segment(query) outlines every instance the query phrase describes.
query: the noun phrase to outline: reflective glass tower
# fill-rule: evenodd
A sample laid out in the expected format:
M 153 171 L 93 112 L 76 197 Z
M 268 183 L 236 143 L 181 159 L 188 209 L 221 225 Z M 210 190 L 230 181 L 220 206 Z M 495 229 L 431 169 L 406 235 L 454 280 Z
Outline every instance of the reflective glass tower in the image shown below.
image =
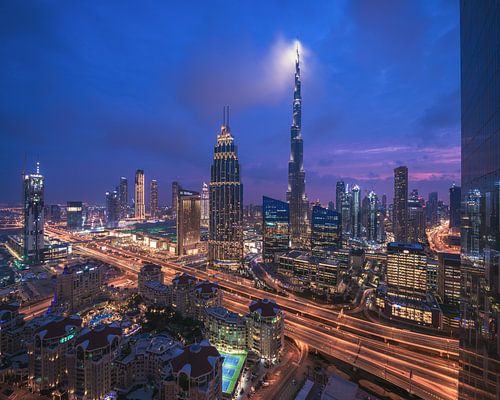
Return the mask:
M 407 242 L 408 239 L 407 234 L 407 222 L 408 190 L 408 168 L 405 166 L 400 166 L 394 170 L 394 183 L 393 222 L 393 229 L 395 240 L 398 242 Z
M 291 146 L 290 159 L 288 165 L 288 183 L 287 200 L 290 206 L 291 240 L 293 247 L 302 247 L 306 239 L 308 222 L 308 200 L 305 191 L 305 173 L 303 163 L 303 141 L 301 133 L 301 87 L 299 53 L 297 48 L 294 95 L 293 108 L 293 119 L 291 129 Z
M 341 180 L 342 181 L 337 181 L 336 186 L 336 195 L 335 204 L 336 210 L 340 215 L 342 208 L 342 202 L 344 194 L 346 189 L 345 182 Z
M 284 253 L 289 249 L 290 241 L 290 223 L 289 204 L 285 202 L 264 196 L 263 199 L 263 258 L 265 262 L 273 262 L 276 254 Z
M 461 174 L 463 203 L 462 238 L 462 296 L 461 300 L 462 316 L 460 350 L 459 399 L 500 399 L 500 336 L 498 332 L 500 321 L 500 147 L 500 6 L 499 0 L 460 0 L 461 51 Z
M 176 224 L 177 232 L 177 255 L 190 255 L 197 254 L 200 240 L 200 195 L 198 192 L 181 189 L 178 191 L 177 206 L 176 208 L 177 212 Z
M 450 199 L 450 205 L 449 214 L 450 212 L 449 227 L 450 229 L 459 228 L 460 226 L 461 202 L 461 187 L 454 185 L 449 189 Z
M 353 238 L 359 238 L 361 235 L 361 194 L 359 186 L 354 185 L 351 192 L 351 234 Z
M 124 219 L 127 218 L 128 214 L 128 182 L 126 178 L 124 177 L 120 177 L 119 191 L 120 215 L 120 219 Z
M 106 192 L 106 213 L 107 221 L 106 226 L 109 228 L 117 228 L 120 217 L 120 208 L 119 195 L 117 191 Z
M 217 142 L 214 147 L 214 157 L 211 169 L 211 180 L 209 188 L 209 211 L 210 215 L 209 226 L 208 258 L 211 265 L 215 267 L 230 270 L 235 270 L 239 268 L 243 255 L 243 233 L 242 228 L 243 206 L 243 187 L 240 177 L 240 167 L 238 159 L 237 149 L 230 131 L 229 122 L 229 107 L 224 109 L 224 118 L 220 133 L 217 137 Z
M 341 236 L 342 230 L 341 223 L 341 219 L 337 211 L 327 209 L 317 205 L 312 208 L 311 219 L 311 247 L 313 255 L 323 257 L 327 257 L 330 251 L 340 248 L 341 244 Z
M 24 200 L 23 204 L 24 214 L 23 241 L 23 252 L 24 260 L 34 264 L 43 261 L 44 241 L 44 177 L 40 174 L 39 165 L 37 162 L 36 173 L 23 175 L 23 190 Z
M 367 230 L 367 239 L 370 241 L 377 241 L 380 235 L 379 232 L 379 208 L 378 197 L 375 192 L 371 191 L 368 195 L 368 207 Z

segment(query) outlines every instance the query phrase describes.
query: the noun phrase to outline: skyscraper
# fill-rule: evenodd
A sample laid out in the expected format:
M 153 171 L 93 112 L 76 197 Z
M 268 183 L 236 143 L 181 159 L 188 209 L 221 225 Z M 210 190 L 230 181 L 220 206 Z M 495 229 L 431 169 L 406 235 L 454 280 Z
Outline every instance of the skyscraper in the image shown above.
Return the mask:
M 150 184 L 150 213 L 152 218 L 156 218 L 158 215 L 158 185 L 156 180 L 152 180 Z
M 425 220 L 424 211 L 421 203 L 419 197 L 418 190 L 414 189 L 409 196 L 408 205 L 407 237 L 408 243 L 422 243 L 425 239 Z
M 290 224 L 289 203 L 263 196 L 263 258 L 265 262 L 273 262 L 276 254 L 284 253 L 289 249 L 290 241 Z
M 450 211 L 449 228 L 452 229 L 460 228 L 461 208 L 461 186 L 452 185 L 449 192 L 450 194 Z
M 242 229 L 243 207 L 243 186 L 240 179 L 240 166 L 238 161 L 237 148 L 230 131 L 229 120 L 229 108 L 224 109 L 224 118 L 220 133 L 217 137 L 217 142 L 214 147 L 214 157 L 211 169 L 211 180 L 209 190 L 209 210 L 210 214 L 209 227 L 208 258 L 211 265 L 224 269 L 235 270 L 239 268 L 243 255 L 243 233 Z
M 172 215 L 175 217 L 177 214 L 177 205 L 178 193 L 181 188 L 180 184 L 176 181 L 174 181 L 173 180 L 171 189 L 172 199 Z
M 317 205 L 312 208 L 311 221 L 311 248 L 313 255 L 324 257 L 328 257 L 329 253 L 341 247 L 341 234 L 342 230 L 341 225 L 341 221 L 339 215 L 336 211 L 327 209 Z
M 43 261 L 44 241 L 44 177 L 40 174 L 39 165 L 37 161 L 36 173 L 23 175 L 23 191 L 24 199 L 23 206 L 24 216 L 23 239 L 23 257 L 25 261 L 37 263 Z
M 176 219 L 177 235 L 177 255 L 191 255 L 197 253 L 200 240 L 200 195 L 198 192 L 180 189 L 178 193 L 177 204 L 177 215 Z
M 345 182 L 341 180 L 336 182 L 336 196 L 335 203 L 336 211 L 340 214 L 341 214 L 342 206 L 342 200 L 346 190 Z
M 120 219 L 124 219 L 127 218 L 128 214 L 128 182 L 126 178 L 124 177 L 120 177 L 119 191 L 120 215 Z
M 393 230 L 396 242 L 407 242 L 407 216 L 408 194 L 408 168 L 405 166 L 399 166 L 394 171 L 394 200 L 393 204 L 394 212 Z
M 209 189 L 207 184 L 203 183 L 201 195 L 201 226 L 206 227 L 208 227 L 209 223 Z
M 135 195 L 134 199 L 135 209 L 135 218 L 141 220 L 145 219 L 145 203 L 144 180 L 144 171 L 140 169 L 136 171 L 135 178 Z
M 354 185 L 351 191 L 351 236 L 354 238 L 360 238 L 361 234 L 361 194 L 360 189 L 358 185 Z
M 80 201 L 68 201 L 66 209 L 67 215 L 67 229 L 69 230 L 78 231 L 83 229 L 84 222 L 83 219 L 83 203 Z
M 375 241 L 379 240 L 379 211 L 378 198 L 375 192 L 371 191 L 367 196 L 368 200 L 368 207 L 367 230 L 367 239 L 370 241 Z
M 297 47 L 297 56 L 295 66 L 295 80 L 293 110 L 293 119 L 291 129 L 291 147 L 290 160 L 288 164 L 288 183 L 287 200 L 290 206 L 291 238 L 292 246 L 297 247 L 302 247 L 307 236 L 308 214 L 308 200 L 305 191 L 305 173 L 303 163 L 303 141 L 301 133 L 301 85 L 300 74 L 299 53 Z
M 351 233 L 351 222 L 352 194 L 348 191 L 348 187 L 346 185 L 346 190 L 341 197 L 341 216 L 342 234 L 347 235 Z
M 119 195 L 117 191 L 106 192 L 106 213 L 107 221 L 106 226 L 109 228 L 115 228 L 118 226 L 118 222 L 120 218 L 120 208 Z
M 437 224 L 439 220 L 438 215 L 438 193 L 436 192 L 430 192 L 428 196 L 428 201 L 426 206 L 427 214 L 428 221 L 431 226 L 433 226 Z
M 470 218 L 462 224 L 462 288 L 462 327 L 460 347 L 459 399 L 500 399 L 500 337 L 498 330 L 500 323 L 500 283 L 499 279 L 500 249 L 500 103 L 499 95 L 500 63 L 499 35 L 500 31 L 500 8 L 498 0 L 460 0 L 461 48 L 461 144 L 462 158 L 461 171 L 462 193 L 466 200 L 464 214 Z M 473 252 L 467 248 L 472 242 Z

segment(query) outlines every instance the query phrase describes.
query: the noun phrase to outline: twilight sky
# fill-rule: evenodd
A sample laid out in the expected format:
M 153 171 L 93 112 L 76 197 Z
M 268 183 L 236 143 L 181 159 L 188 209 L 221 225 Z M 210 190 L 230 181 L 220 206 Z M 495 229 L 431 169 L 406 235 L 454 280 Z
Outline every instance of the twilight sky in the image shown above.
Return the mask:
M 120 175 L 128 177 L 131 188 L 135 169 L 144 168 L 147 186 L 152 178 L 159 181 L 161 203 L 169 203 L 171 181 L 175 179 L 188 189 L 200 190 L 202 181 L 208 180 L 212 155 L 225 103 L 231 106 L 231 129 L 239 148 L 245 203 L 260 203 L 262 194 L 284 199 L 286 189 L 293 87 L 293 42 L 299 37 L 303 54 L 303 128 L 306 189 L 310 199 L 325 202 L 334 198 L 335 181 L 341 176 L 347 183 L 358 183 L 363 190 L 373 190 L 393 201 L 392 168 L 404 163 L 410 170 L 410 189 L 417 188 L 424 195 L 435 189 L 447 203 L 449 186 L 460 179 L 459 44 L 459 14 L 457 0 L 374 0 L 221 2 L 217 1 L 78 1 L 2 1 L 0 7 L 0 203 L 20 203 L 21 174 L 26 153 L 28 169 L 39 159 L 46 178 L 46 203 L 80 200 L 104 203 L 104 192 L 117 186 Z

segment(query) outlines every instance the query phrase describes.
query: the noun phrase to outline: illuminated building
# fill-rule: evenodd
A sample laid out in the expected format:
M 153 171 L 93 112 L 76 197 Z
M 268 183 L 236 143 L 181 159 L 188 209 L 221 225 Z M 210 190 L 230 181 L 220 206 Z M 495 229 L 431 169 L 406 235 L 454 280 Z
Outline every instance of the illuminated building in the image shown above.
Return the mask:
M 138 277 L 138 289 L 140 294 L 144 289 L 146 282 L 159 282 L 163 284 L 164 280 L 164 275 L 161 266 L 154 264 L 145 264 L 140 270 Z
M 351 192 L 347 191 L 341 197 L 341 218 L 342 234 L 348 236 L 351 232 L 351 227 L 352 223 L 351 218 L 352 201 L 352 196 Z M 347 190 L 347 186 L 346 189 Z
M 185 346 L 170 362 L 173 378 L 172 382 L 167 382 L 164 386 L 165 393 L 160 393 L 160 400 L 175 399 L 208 400 L 222 399 L 222 366 L 223 360 L 217 349 L 206 340 L 202 340 L 199 344 L 193 344 L 189 346 Z
M 79 231 L 83 229 L 83 223 L 84 225 L 83 216 L 83 203 L 80 201 L 68 201 L 66 209 L 67 215 L 67 229 L 73 231 Z
M 290 224 L 289 203 L 263 196 L 263 249 L 262 253 L 264 262 L 273 262 L 276 254 L 287 252 L 290 245 Z
M 180 189 L 178 193 L 177 204 L 177 216 L 176 220 L 177 234 L 177 247 L 176 251 L 177 255 L 190 255 L 197 254 L 200 241 L 200 193 L 183 189 Z
M 172 215 L 175 217 L 177 214 L 177 207 L 178 195 L 179 191 L 181 188 L 180 184 L 176 181 L 173 181 L 172 184 L 171 188 L 172 202 Z
M 54 300 L 56 306 L 71 313 L 80 311 L 85 307 L 94 305 L 102 295 L 103 284 L 102 267 L 98 264 L 75 264 L 64 268 L 63 273 L 57 276 L 56 281 L 55 299 Z
M 217 283 L 212 282 L 208 281 L 202 281 L 197 284 L 194 288 L 191 293 L 191 297 L 193 316 L 197 319 L 201 319 L 202 316 L 207 308 L 220 306 L 222 302 L 222 291 Z
M 461 187 L 453 184 L 449 191 L 450 197 L 449 212 L 450 216 L 449 223 L 449 229 L 455 229 L 460 228 L 461 212 Z
M 4 303 L 0 305 L 0 356 L 10 355 L 16 352 L 20 349 L 19 337 L 16 333 L 17 329 L 21 327 L 24 323 L 24 315 L 19 313 L 20 305 L 15 303 L 9 304 Z
M 115 375 L 115 361 L 119 355 L 122 331 L 119 327 L 111 325 L 98 325 L 92 329 L 86 328 L 81 331 L 75 341 L 75 346 L 67 354 L 68 384 L 69 400 L 95 400 L 104 399 L 111 391 L 114 387 Z
M 335 204 L 336 210 L 339 214 L 340 215 L 342 211 L 342 203 L 343 197 L 346 191 L 346 187 L 345 182 L 341 180 L 342 181 L 337 181 L 336 186 L 336 193 Z
M 426 206 L 427 216 L 430 226 L 434 226 L 435 225 L 439 222 L 438 213 L 438 193 L 436 192 L 430 192 L 428 196 L 428 200 Z
M 191 293 L 194 288 L 196 284 L 196 278 L 190 275 L 183 273 L 182 275 L 178 275 L 172 279 L 172 306 L 175 311 L 184 316 L 189 316 L 193 315 L 193 310 L 192 297 Z
M 380 222 L 378 198 L 376 194 L 372 191 L 367 195 L 368 201 L 367 224 L 366 228 L 367 232 L 367 239 L 370 241 L 380 241 Z
M 113 191 L 111 192 L 106 192 L 106 213 L 107 221 L 106 226 L 109 228 L 114 228 L 118 227 L 118 223 L 120 218 L 120 210 L 119 195 L 117 191 Z
M 464 219 L 462 223 L 462 294 L 461 303 L 462 317 L 459 362 L 459 399 L 474 399 L 491 400 L 500 398 L 500 289 L 499 267 L 500 263 L 500 111 L 499 87 L 500 67 L 499 30 L 500 12 L 498 1 L 488 0 L 482 1 L 460 0 L 461 64 L 461 182 L 464 199 Z
M 248 348 L 257 354 L 263 359 L 268 362 L 275 362 L 279 360 L 281 352 L 284 346 L 284 315 L 280 307 L 273 300 L 263 299 L 252 301 L 249 306 L 249 312 L 246 317 L 247 323 L 247 332 Z
M 309 206 L 307 196 L 305 190 L 305 174 L 303 162 L 303 141 L 301 133 L 301 103 L 302 105 L 299 56 L 299 52 L 297 47 L 297 56 L 295 64 L 295 79 L 293 109 L 293 119 L 291 129 L 291 146 L 290 159 L 288 165 L 288 183 L 287 200 L 290 206 L 291 243 L 295 247 L 303 247 L 305 241 L 307 236 L 308 220 L 308 212 Z
M 125 177 L 121 177 L 118 191 L 119 193 L 120 215 L 120 219 L 126 219 L 128 216 L 128 182 L 126 178 Z
M 209 216 L 210 218 L 209 210 L 209 188 L 207 184 L 203 182 L 203 185 L 201 195 L 201 226 L 206 227 L 210 226 L 209 225 Z
M 59 205 L 55 204 L 50 206 L 50 221 L 54 223 L 59 223 L 61 220 L 61 208 Z
M 312 208 L 311 223 L 311 248 L 313 255 L 321 256 L 325 256 L 333 249 L 341 247 L 341 237 L 342 229 L 339 215 L 336 211 L 327 209 L 317 205 Z
M 426 240 L 425 223 L 425 219 L 424 210 L 421 203 L 418 195 L 418 191 L 414 189 L 409 196 L 408 205 L 407 228 L 408 243 L 422 243 Z
M 242 228 L 243 186 L 240 179 L 240 168 L 238 160 L 237 149 L 230 131 L 229 122 L 229 108 L 227 108 L 227 117 L 225 108 L 223 124 L 214 149 L 214 157 L 211 169 L 210 196 L 210 219 L 209 226 L 208 259 L 211 265 L 221 269 L 236 270 L 240 267 L 243 256 L 243 232 Z
M 360 189 L 358 185 L 354 185 L 351 191 L 351 209 L 350 207 L 351 215 L 350 217 L 351 221 L 350 225 L 351 231 L 351 236 L 354 238 L 361 238 L 361 196 Z
M 135 195 L 134 199 L 135 213 L 135 218 L 141 220 L 145 220 L 145 203 L 144 180 L 144 170 L 137 170 L 135 176 Z
M 44 177 L 40 174 L 39 167 L 39 163 L 37 163 L 36 174 L 27 174 L 23 175 L 23 188 L 24 200 L 23 207 L 24 215 L 23 238 L 23 256 L 24 260 L 33 263 L 39 263 L 43 261 L 44 243 Z
M 52 318 L 48 318 L 46 323 L 36 329 L 32 338 L 28 345 L 28 351 L 29 363 L 28 384 L 33 391 L 37 391 L 54 388 L 64 380 L 66 376 L 67 366 L 66 354 L 73 344 L 81 325 L 81 320 L 78 316 L 66 317 L 59 316 Z
M 458 305 L 460 300 L 461 274 L 461 263 L 459 254 L 439 253 L 438 256 L 438 292 L 444 303 L 449 304 Z
M 221 306 L 215 306 L 206 309 L 203 318 L 205 328 L 206 336 L 212 344 L 222 351 L 235 352 L 242 351 L 246 351 L 247 347 L 247 330 L 245 318 L 236 313 L 232 312 Z
M 158 185 L 156 180 L 152 180 L 150 184 L 150 214 L 152 218 L 154 218 L 158 217 Z
M 394 200 L 393 211 L 394 215 L 393 226 L 393 230 L 396 242 L 407 242 L 408 236 L 407 230 L 408 200 L 408 169 L 405 165 L 394 169 Z

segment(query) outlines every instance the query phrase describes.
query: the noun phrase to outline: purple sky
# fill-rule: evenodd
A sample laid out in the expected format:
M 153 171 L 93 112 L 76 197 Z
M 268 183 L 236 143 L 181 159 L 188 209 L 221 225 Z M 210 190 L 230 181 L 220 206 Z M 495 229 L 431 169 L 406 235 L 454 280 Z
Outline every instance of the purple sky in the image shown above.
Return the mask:
M 197 190 L 209 177 L 213 148 L 221 121 L 222 105 L 231 105 L 231 129 L 239 147 L 245 202 L 260 203 L 262 195 L 285 198 L 293 87 L 293 51 L 295 38 L 300 38 L 303 55 L 303 136 L 308 198 L 325 202 L 334 198 L 335 182 L 339 177 L 392 199 L 392 169 L 402 163 L 410 167 L 410 190 L 417 187 L 424 196 L 435 189 L 447 203 L 449 186 L 460 179 L 459 80 L 459 13 L 457 1 L 419 0 L 358 0 L 315 2 L 188 2 L 103 2 L 3 2 L 0 8 L 0 50 L 2 57 L 0 80 L 0 203 L 19 203 L 21 190 L 20 177 L 26 153 L 30 169 L 38 158 L 46 178 L 46 203 L 63 202 L 73 199 L 104 203 L 104 192 L 114 188 L 123 174 L 132 183 L 135 169 L 144 169 L 147 185 L 152 178 L 159 181 L 161 203 L 169 203 L 171 181 L 177 179 L 187 188 Z

